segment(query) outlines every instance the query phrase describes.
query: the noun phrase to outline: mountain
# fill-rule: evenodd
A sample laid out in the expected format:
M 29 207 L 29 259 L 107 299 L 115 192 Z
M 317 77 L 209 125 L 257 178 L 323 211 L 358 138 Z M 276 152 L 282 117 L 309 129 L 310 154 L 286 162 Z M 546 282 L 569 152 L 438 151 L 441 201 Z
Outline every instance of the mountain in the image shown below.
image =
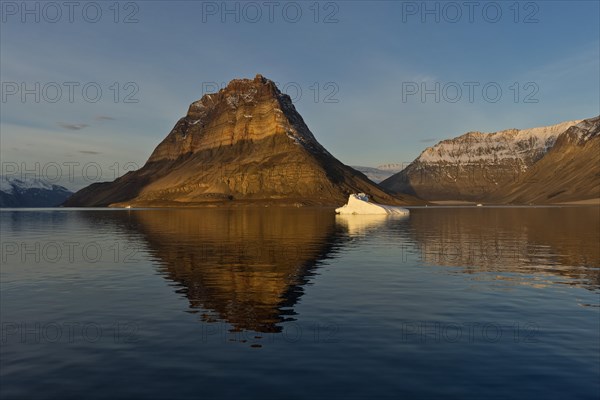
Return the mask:
M 558 136 L 554 145 L 543 158 L 536 163 L 516 181 L 510 183 L 505 187 L 499 189 L 488 196 L 490 201 L 508 203 L 555 203 L 577 201 L 600 198 L 600 117 L 585 120 L 578 124 L 570 127 L 564 132 Z
M 401 164 L 385 164 L 376 167 L 354 166 L 351 167 L 355 169 L 366 175 L 370 180 L 376 183 L 379 183 L 402 170 L 404 166 Z
M 180 119 L 169 134 L 156 148 L 144 166 L 111 182 L 94 184 L 79 191 L 64 203 L 68 206 L 107 206 L 111 205 L 162 206 L 192 205 L 206 203 L 228 203 L 232 204 L 265 203 L 339 206 L 345 203 L 349 193 L 360 192 L 368 193 L 374 201 L 390 204 L 419 203 L 415 198 L 403 195 L 393 196 L 369 181 L 365 175 L 343 164 L 335 158 L 317 141 L 294 106 L 289 96 L 281 92 L 272 81 L 258 75 L 253 79 L 235 79 L 217 93 L 204 95 L 200 100 L 191 104 L 185 117 Z
M 404 170 L 382 182 L 381 186 L 393 192 L 402 192 L 416 195 L 427 200 L 456 200 L 479 201 L 484 199 L 491 200 L 490 193 L 500 193 L 505 186 L 523 177 L 531 167 L 541 160 L 555 144 L 558 137 L 570 127 L 582 121 L 578 120 L 563 122 L 555 125 L 522 130 L 511 129 L 493 133 L 470 132 L 455 138 L 442 141 L 432 147 L 427 148 Z
M 74 193 L 62 186 L 52 184 L 36 178 L 24 178 L 20 179 L 6 176 L 0 176 L 0 207 L 12 208 L 15 207 L 50 207 L 57 206 L 64 202 L 67 198 Z

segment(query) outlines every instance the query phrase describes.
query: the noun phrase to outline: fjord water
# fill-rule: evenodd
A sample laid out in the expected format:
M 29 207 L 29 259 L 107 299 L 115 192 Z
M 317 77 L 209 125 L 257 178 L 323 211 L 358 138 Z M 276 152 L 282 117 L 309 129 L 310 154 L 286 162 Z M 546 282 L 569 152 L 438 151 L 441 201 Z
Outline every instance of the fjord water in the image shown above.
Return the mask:
M 600 393 L 600 306 L 600 216 L 598 207 L 496 208 L 429 208 L 413 208 L 409 217 L 337 216 L 326 210 L 281 209 L 83 210 L 58 209 L 0 212 L 2 251 L 0 303 L 2 334 L 0 361 L 0 398 L 8 398 L 372 398 L 491 398 L 596 399 Z

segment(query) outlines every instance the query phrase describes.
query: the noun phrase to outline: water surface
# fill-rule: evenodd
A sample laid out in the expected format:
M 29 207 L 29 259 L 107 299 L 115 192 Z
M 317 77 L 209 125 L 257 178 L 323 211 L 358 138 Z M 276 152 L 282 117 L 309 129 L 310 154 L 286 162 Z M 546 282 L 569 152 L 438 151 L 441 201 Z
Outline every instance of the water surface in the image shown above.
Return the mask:
M 0 212 L 2 255 L 0 278 L 1 321 L 0 394 L 2 398 L 299 398 L 546 398 L 598 398 L 600 366 L 600 215 L 597 207 L 499 208 L 414 208 L 409 217 L 337 216 L 328 211 L 295 209 L 193 210 L 41 210 Z

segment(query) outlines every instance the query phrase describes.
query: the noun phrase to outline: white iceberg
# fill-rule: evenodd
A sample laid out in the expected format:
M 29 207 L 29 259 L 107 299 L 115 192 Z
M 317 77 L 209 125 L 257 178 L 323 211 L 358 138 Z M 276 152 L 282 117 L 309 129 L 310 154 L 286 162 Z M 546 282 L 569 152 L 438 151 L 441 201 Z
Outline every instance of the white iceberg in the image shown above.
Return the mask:
M 356 194 L 350 194 L 347 204 L 335 210 L 337 214 L 348 215 L 348 214 L 363 215 L 408 215 L 410 210 L 396 206 L 388 206 L 369 202 L 368 195 L 361 193 Z

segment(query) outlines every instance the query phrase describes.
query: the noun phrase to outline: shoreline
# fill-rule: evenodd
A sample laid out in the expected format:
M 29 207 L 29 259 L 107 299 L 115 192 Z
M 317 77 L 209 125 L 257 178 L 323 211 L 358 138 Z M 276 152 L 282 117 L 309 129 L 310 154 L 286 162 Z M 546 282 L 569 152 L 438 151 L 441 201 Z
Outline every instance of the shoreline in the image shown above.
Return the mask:
M 578 200 L 574 201 L 550 203 L 532 203 L 528 204 L 520 203 L 491 203 L 477 202 L 458 200 L 453 200 L 431 201 L 430 202 L 433 206 L 440 207 L 463 206 L 476 206 L 481 203 L 483 207 L 512 207 L 510 206 L 519 207 L 542 207 L 546 206 L 550 207 L 555 206 L 595 206 L 600 205 L 600 198 L 594 198 L 592 199 Z
M 166 204 L 158 205 L 145 204 L 133 205 L 129 208 L 122 206 L 113 205 L 96 207 L 0 207 L 0 211 L 4 212 L 17 211 L 88 211 L 86 210 L 122 211 L 195 209 L 235 210 L 246 209 L 264 209 L 275 208 L 284 209 L 325 210 L 335 211 L 338 206 L 324 205 L 300 205 L 277 203 L 257 203 L 240 203 L 236 204 L 214 203 L 193 203 L 182 205 L 170 205 Z M 595 207 L 600 206 L 600 199 L 591 199 L 578 201 L 559 203 L 533 204 L 483 204 L 477 207 L 477 203 L 464 201 L 450 201 L 432 202 L 428 205 L 405 205 L 401 207 L 409 209 L 446 208 L 485 208 L 489 209 L 494 208 L 550 208 L 573 207 Z

